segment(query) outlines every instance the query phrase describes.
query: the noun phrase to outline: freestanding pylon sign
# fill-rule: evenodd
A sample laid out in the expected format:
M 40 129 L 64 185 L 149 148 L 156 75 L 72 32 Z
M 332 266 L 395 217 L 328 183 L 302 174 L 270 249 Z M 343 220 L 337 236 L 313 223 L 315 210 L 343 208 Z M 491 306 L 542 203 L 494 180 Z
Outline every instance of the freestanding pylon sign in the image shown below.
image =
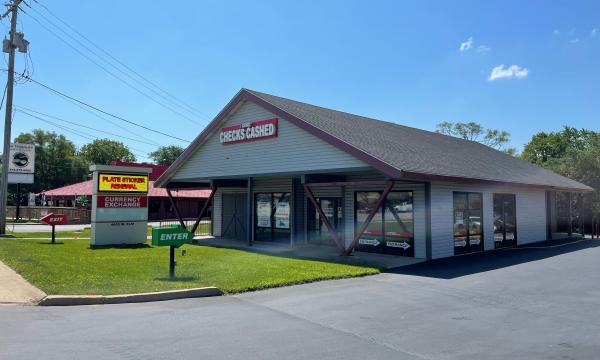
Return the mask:
M 93 173 L 91 246 L 96 246 L 126 244 L 142 244 L 146 242 L 148 217 L 148 194 L 150 168 L 97 165 L 91 165 L 90 169 Z

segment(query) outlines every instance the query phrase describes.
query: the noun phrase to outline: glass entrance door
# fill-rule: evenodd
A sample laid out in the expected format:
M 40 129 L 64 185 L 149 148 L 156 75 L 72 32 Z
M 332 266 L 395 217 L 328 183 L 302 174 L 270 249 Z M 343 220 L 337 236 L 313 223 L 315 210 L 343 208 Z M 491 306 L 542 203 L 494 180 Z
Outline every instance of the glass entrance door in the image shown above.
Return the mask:
M 308 214 L 308 234 L 310 243 L 328 245 L 335 245 L 334 241 L 329 233 L 327 228 L 314 206 L 309 201 Z M 334 228 L 340 237 L 343 238 L 343 223 L 342 198 L 319 198 L 315 199 L 322 209 L 325 216 L 329 222 Z
M 454 196 L 453 200 L 454 204 L 454 251 L 455 255 L 463 254 L 473 252 L 483 251 L 484 247 L 483 245 L 482 206 L 482 193 L 466 192 L 454 192 Z
M 514 194 L 494 194 L 493 198 L 494 204 L 494 240 L 495 248 L 509 247 L 517 245 L 516 212 L 516 202 Z

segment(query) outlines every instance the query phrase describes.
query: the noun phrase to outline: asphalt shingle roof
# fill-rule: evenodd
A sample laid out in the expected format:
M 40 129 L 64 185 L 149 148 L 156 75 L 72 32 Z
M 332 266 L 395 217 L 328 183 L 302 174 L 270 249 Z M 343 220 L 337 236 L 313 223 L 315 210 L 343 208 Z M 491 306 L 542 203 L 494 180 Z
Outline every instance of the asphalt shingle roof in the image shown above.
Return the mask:
M 509 155 L 479 143 L 423 130 L 312 105 L 252 90 L 244 89 L 272 105 L 331 135 L 371 156 L 376 158 L 402 171 L 421 174 L 464 178 L 553 187 L 576 190 L 588 191 L 593 189 L 578 182 Z

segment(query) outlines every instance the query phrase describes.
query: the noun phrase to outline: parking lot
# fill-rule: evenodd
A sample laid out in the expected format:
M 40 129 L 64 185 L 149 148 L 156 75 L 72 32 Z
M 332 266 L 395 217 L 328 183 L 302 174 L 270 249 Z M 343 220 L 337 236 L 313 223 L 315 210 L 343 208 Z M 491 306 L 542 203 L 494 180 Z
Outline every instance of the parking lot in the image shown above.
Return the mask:
M 404 267 L 391 272 L 369 277 L 315 283 L 218 298 L 192 299 L 156 303 L 53 308 L 5 306 L 0 308 L 0 354 L 2 359 L 27 359 L 32 358 L 143 359 L 186 358 L 234 359 L 531 359 L 597 358 L 600 350 L 600 240 L 588 240 L 569 244 L 553 243 L 458 257 Z

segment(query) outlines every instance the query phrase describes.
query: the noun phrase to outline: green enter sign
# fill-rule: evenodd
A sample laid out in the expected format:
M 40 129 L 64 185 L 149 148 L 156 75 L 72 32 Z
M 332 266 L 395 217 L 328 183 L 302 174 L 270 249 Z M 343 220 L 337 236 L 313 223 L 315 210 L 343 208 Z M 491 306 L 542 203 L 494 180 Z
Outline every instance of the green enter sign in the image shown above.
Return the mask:
M 193 234 L 180 226 L 174 225 L 170 227 L 154 228 L 152 230 L 152 246 L 170 246 L 179 247 L 187 243 L 191 243 L 193 238 Z

